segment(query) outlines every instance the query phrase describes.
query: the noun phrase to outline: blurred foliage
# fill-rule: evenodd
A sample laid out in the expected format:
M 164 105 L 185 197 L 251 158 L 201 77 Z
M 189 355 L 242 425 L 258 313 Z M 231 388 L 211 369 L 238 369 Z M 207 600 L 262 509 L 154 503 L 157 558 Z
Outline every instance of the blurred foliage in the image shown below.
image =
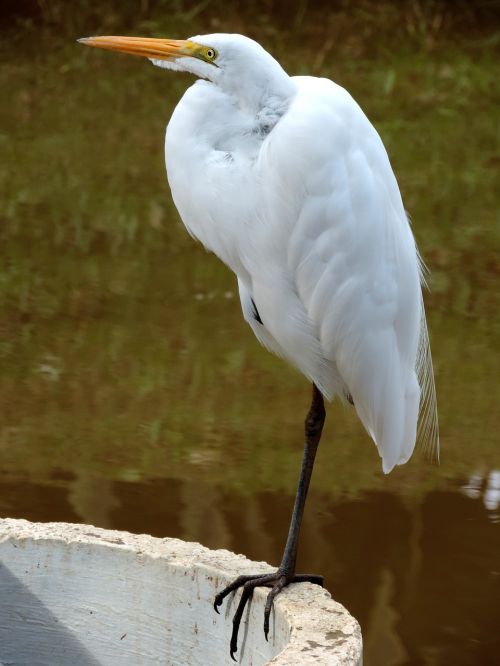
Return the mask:
M 410 48 L 432 49 L 441 40 L 462 35 L 469 39 L 494 32 L 500 17 L 499 0 L 358 0 L 335 0 L 327 2 L 312 2 L 308 0 L 268 0 L 260 1 L 224 0 L 130 0 L 118 3 L 114 0 L 75 0 L 69 3 L 62 0 L 3 0 L 0 19 L 5 26 L 15 31 L 21 29 L 42 30 L 63 38 L 85 34 L 94 34 L 134 29 L 153 34 L 174 31 L 181 35 L 213 31 L 238 31 L 258 38 L 279 39 L 291 32 L 302 38 L 322 38 L 329 42 L 355 46 L 362 52 L 387 49 L 404 40 Z

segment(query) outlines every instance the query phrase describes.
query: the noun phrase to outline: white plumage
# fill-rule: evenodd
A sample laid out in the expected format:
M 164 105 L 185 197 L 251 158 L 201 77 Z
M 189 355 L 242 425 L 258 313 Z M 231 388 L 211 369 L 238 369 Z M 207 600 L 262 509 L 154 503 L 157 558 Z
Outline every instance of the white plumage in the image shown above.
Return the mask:
M 239 35 L 216 34 L 178 40 L 126 37 L 94 37 L 81 40 L 88 45 L 148 57 L 158 66 L 192 72 L 202 79 L 189 88 L 176 108 L 166 131 L 166 167 L 174 201 L 188 230 L 236 273 L 244 317 L 261 343 L 296 366 L 314 384 L 311 405 L 306 418 L 304 456 L 288 536 L 281 564 L 275 573 L 240 576 L 216 595 L 213 606 L 217 612 L 226 597 L 239 588 L 243 588 L 233 619 L 230 649 L 232 659 L 238 649 L 238 632 L 244 609 L 255 587 L 270 586 L 264 611 L 264 635 L 269 637 L 271 609 L 276 595 L 290 582 L 324 583 L 320 575 L 295 573 L 300 528 L 313 467 L 325 417 L 323 397 L 349 399 L 378 448 L 385 473 L 408 460 L 415 446 L 419 410 L 423 442 L 438 452 L 438 433 L 434 380 L 421 291 L 422 274 L 417 251 L 392 168 L 379 136 L 351 95 L 329 80 L 310 77 L 290 77 L 258 43 Z
M 237 274 L 243 313 L 260 343 L 291 362 L 329 398 L 351 396 L 360 419 L 378 447 L 385 473 L 408 460 L 414 449 L 419 408 L 422 403 L 422 432 L 429 446 L 438 451 L 438 435 L 434 385 L 421 291 L 421 278 L 417 250 L 389 159 L 378 133 L 346 90 L 326 79 L 289 76 L 259 44 L 239 35 L 194 36 L 191 41 L 218 49 L 217 67 L 193 58 L 153 62 L 163 67 L 186 69 L 210 80 L 199 80 L 187 90 L 171 118 L 166 135 L 166 167 L 174 201 L 188 230 Z

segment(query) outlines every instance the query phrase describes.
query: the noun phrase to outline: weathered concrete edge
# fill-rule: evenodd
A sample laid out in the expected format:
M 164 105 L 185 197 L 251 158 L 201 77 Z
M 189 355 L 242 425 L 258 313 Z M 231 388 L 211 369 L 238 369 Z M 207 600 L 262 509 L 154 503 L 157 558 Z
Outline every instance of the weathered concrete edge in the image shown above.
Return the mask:
M 306 666 L 310 664 L 334 666 L 362 666 L 362 639 L 359 624 L 342 605 L 334 601 L 326 590 L 314 585 L 306 583 L 287 587 L 275 600 L 275 613 L 282 615 L 290 629 L 290 644 L 268 664 L 275 666 Z M 264 562 L 254 562 L 245 557 L 226 550 L 211 550 L 197 543 L 170 538 L 156 538 L 149 535 L 102 529 L 91 525 L 66 523 L 32 523 L 24 519 L 0 519 L 0 543 L 11 539 L 22 540 L 47 540 L 103 546 L 130 551 L 143 557 L 163 558 L 178 566 L 190 567 L 194 566 L 208 568 L 212 576 L 217 576 L 223 586 L 240 574 L 272 571 L 272 567 Z M 256 599 L 264 606 L 267 589 L 256 589 Z

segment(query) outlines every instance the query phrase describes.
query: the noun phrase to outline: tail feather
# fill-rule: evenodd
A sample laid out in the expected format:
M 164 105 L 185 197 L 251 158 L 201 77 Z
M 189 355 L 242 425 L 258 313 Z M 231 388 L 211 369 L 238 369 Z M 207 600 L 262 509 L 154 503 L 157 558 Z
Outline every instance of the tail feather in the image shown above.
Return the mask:
M 420 337 L 415 367 L 408 366 L 401 358 L 393 332 L 388 331 L 362 339 L 360 346 L 352 357 L 357 361 L 350 366 L 358 370 L 353 372 L 347 381 L 360 419 L 374 441 L 382 459 L 383 471 L 388 474 L 394 466 L 406 463 L 413 453 L 417 441 L 430 456 L 439 461 L 439 441 L 436 397 L 431 356 L 424 310 L 422 306 Z
M 418 409 L 418 395 L 419 391 L 414 370 L 406 368 L 401 362 L 394 330 L 388 329 L 375 333 L 371 331 L 360 338 L 355 348 L 339 362 L 339 367 L 353 397 L 358 416 L 374 441 L 382 459 L 384 473 L 390 472 L 394 466 L 407 460 L 412 453 L 415 442 L 416 424 Z
M 405 424 L 400 458 L 396 464 L 405 464 L 409 459 L 414 451 L 417 431 L 417 424 L 421 391 L 416 374 L 414 370 L 410 370 L 408 374 L 408 379 L 405 392 Z
M 432 360 L 424 306 L 422 301 L 419 345 L 418 347 L 416 369 L 421 390 L 421 396 L 419 414 L 419 424 L 417 432 L 417 441 L 426 455 L 438 462 L 440 449 L 437 404 Z

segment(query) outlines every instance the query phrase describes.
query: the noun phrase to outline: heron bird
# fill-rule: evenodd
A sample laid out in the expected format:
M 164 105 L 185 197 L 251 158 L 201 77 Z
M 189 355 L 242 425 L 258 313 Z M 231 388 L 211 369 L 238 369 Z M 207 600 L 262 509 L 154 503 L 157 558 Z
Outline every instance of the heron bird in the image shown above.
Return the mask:
M 253 40 L 239 34 L 207 34 L 185 40 L 108 36 L 80 39 L 86 45 L 145 57 L 161 68 L 192 73 L 198 80 L 186 91 L 167 125 L 165 145 L 166 169 L 173 200 L 189 233 L 215 254 L 236 274 L 243 315 L 259 341 L 268 349 L 292 363 L 312 382 L 312 402 L 305 421 L 305 445 L 302 466 L 288 536 L 281 564 L 275 573 L 241 576 L 215 596 L 216 611 L 228 594 L 242 587 L 233 622 L 230 651 L 233 660 L 238 648 L 238 631 L 244 609 L 256 586 L 270 587 L 264 611 L 264 633 L 268 639 L 270 613 L 275 596 L 292 581 L 322 584 L 322 576 L 295 573 L 300 528 L 315 457 L 325 418 L 324 399 L 338 398 L 351 404 L 377 447 L 385 474 L 410 459 L 419 433 L 424 443 L 438 453 L 439 444 L 435 388 L 422 293 L 424 271 L 392 168 L 380 137 L 359 106 L 345 89 L 325 78 L 289 76 L 271 54 Z

